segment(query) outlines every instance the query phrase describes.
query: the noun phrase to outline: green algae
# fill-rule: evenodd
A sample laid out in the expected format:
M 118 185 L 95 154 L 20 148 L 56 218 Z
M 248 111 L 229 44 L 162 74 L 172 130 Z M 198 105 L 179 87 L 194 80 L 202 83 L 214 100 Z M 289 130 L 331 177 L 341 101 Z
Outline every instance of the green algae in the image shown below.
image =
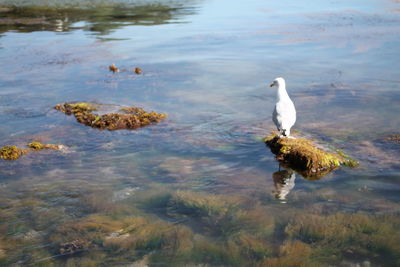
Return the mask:
M 63 146 L 61 145 L 49 144 L 45 144 L 38 142 L 32 142 L 28 144 L 28 147 L 32 149 L 37 151 L 45 149 L 51 149 L 58 150 L 62 149 Z
M 98 110 L 93 104 L 81 102 L 82 103 L 69 103 L 59 104 L 55 106 L 55 109 L 60 111 L 68 115 L 74 115 L 78 122 L 87 126 L 99 129 L 115 130 L 126 129 L 136 129 L 153 124 L 158 123 L 167 117 L 167 114 L 153 112 L 147 112 L 141 108 L 137 107 L 121 108 L 122 113 L 108 113 L 100 115 L 92 112 Z
M 311 245 L 313 249 L 310 257 L 319 259 L 331 263 L 336 261 L 338 264 L 343 258 L 350 257 L 355 257 L 368 258 L 372 255 L 376 256 L 380 254 L 380 260 L 386 257 L 386 260 L 390 259 L 395 265 L 400 263 L 400 246 L 393 235 L 399 230 L 399 218 L 389 215 L 384 215 L 370 216 L 358 213 L 354 214 L 342 213 L 336 213 L 328 216 L 312 214 L 300 215 L 293 217 L 285 229 L 285 232 L 291 240 L 299 240 L 307 244 Z
M 165 190 L 148 196 L 148 205 L 142 207 L 142 211 L 134 209 L 116 214 L 102 209 L 89 211 L 94 213 L 86 216 L 88 208 L 84 207 L 79 219 L 60 217 L 53 225 L 38 223 L 38 218 L 31 217 L 32 225 L 11 229 L 7 226 L 15 243 L 7 242 L 6 248 L 0 238 L 0 249 L 6 252 L 16 250 L 17 254 L 13 254 L 3 263 L 7 266 L 29 243 L 25 238 L 32 229 L 40 230 L 48 227 L 53 229 L 42 237 L 48 246 L 34 252 L 26 263 L 33 263 L 39 259 L 60 255 L 64 256 L 47 261 L 56 266 L 66 264 L 73 266 L 110 265 L 126 262 L 132 263 L 143 262 L 151 266 L 161 262 L 169 266 L 190 266 L 194 265 L 231 266 L 326 266 L 331 265 L 342 266 L 346 260 L 357 258 L 370 261 L 379 266 L 384 257 L 396 264 L 400 250 L 396 236 L 400 228 L 400 220 L 398 215 L 379 215 L 371 216 L 359 213 L 346 213 L 330 212 L 326 208 L 322 214 L 313 206 L 314 214 L 294 207 L 267 206 L 240 196 L 183 191 L 167 192 Z M 7 236 L 3 230 L 5 225 L 13 225 L 12 216 L 18 221 L 22 210 L 26 215 L 35 213 L 56 199 L 62 198 L 63 193 L 58 193 L 50 198 L 43 198 L 40 202 L 33 199 L 27 199 L 21 203 L 10 202 L 16 209 L 8 206 L 5 214 L 0 208 L 0 235 Z M 37 215 L 48 219 L 54 215 L 43 212 Z M 134 197 L 128 205 L 138 205 L 140 200 Z M 77 205 L 92 205 L 80 200 Z M 166 214 L 159 213 L 163 208 Z M 100 195 L 105 193 L 95 191 Z M 37 210 L 30 210 L 29 206 Z
M 264 142 L 270 147 L 272 153 L 276 154 L 276 159 L 283 164 L 297 171 L 307 178 L 319 178 L 342 165 L 352 167 L 358 166 L 358 162 L 341 152 L 335 153 L 327 152 L 316 146 L 309 140 L 304 138 L 290 138 L 284 137 L 280 138 L 277 134 L 273 134 L 264 138 Z
M 53 253 L 59 253 L 73 256 L 78 254 L 101 250 L 107 251 L 106 260 L 111 260 L 116 257 L 130 261 L 141 259 L 144 255 L 153 253 L 156 251 L 163 251 L 172 255 L 178 255 L 187 253 L 191 248 L 193 235 L 190 229 L 186 227 L 172 224 L 165 222 L 140 216 L 116 217 L 112 217 L 98 214 L 94 214 L 79 221 L 65 223 L 58 227 L 50 237 L 49 241 L 53 244 L 56 249 Z
M 274 218 L 264 211 L 263 207 L 245 198 L 237 196 L 221 195 L 217 195 L 185 191 L 178 191 L 172 195 L 167 205 L 167 211 L 169 216 L 187 219 L 189 215 L 194 223 L 202 223 L 205 231 L 210 231 L 210 234 L 215 234 L 220 236 L 227 237 L 236 234 L 241 231 L 248 231 L 248 233 L 256 233 L 260 237 L 267 237 L 274 232 Z

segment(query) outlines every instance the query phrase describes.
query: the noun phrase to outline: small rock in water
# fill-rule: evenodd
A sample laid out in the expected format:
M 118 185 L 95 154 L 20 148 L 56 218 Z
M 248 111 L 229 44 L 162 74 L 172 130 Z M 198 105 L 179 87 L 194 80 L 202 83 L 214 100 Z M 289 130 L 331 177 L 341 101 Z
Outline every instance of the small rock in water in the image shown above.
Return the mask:
M 59 252 L 63 255 L 72 254 L 82 251 L 88 245 L 87 242 L 79 240 L 74 240 L 74 241 L 66 243 L 60 244 Z
M 118 72 L 119 72 L 119 67 L 118 69 L 114 63 L 113 64 L 109 66 L 109 70 L 113 72 L 113 73 Z
M 134 70 L 135 73 L 138 74 L 142 74 L 142 69 L 138 67 L 137 66 Z

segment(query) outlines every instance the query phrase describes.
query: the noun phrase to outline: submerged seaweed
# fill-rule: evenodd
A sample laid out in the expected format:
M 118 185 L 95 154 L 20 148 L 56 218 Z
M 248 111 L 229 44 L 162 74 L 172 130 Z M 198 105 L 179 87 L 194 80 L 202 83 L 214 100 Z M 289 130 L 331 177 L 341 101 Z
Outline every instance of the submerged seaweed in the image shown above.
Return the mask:
M 91 112 L 97 110 L 91 103 L 65 103 L 56 105 L 55 109 L 60 111 L 68 115 L 74 115 L 78 122 L 91 127 L 101 129 L 115 130 L 124 129 L 135 129 L 157 123 L 166 118 L 166 114 L 153 112 L 147 112 L 141 108 L 137 107 L 130 107 L 120 109 L 125 113 L 109 113 L 101 115 Z
M 309 140 L 302 138 L 292 138 L 282 137 L 282 138 L 275 134 L 267 137 L 264 140 L 273 153 L 276 155 L 277 160 L 291 168 L 301 173 L 303 176 L 313 178 L 318 178 L 337 168 L 342 165 L 353 167 L 358 165 L 358 163 L 343 153 L 335 153 L 327 152 L 316 146 Z

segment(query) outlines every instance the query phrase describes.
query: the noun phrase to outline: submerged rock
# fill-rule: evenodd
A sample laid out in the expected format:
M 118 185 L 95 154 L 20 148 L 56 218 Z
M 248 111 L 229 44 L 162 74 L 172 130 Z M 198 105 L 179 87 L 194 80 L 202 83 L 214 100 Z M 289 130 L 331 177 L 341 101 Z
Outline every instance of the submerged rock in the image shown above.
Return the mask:
M 392 142 L 398 144 L 400 144 L 400 134 L 394 134 L 390 135 L 384 138 L 384 140 Z
M 310 178 L 319 178 L 342 165 L 353 167 L 358 165 L 358 162 L 352 159 L 341 152 L 335 153 L 327 152 L 317 147 L 309 140 L 302 138 L 291 138 L 283 137 L 281 138 L 275 134 L 267 137 L 264 140 L 267 145 L 276 156 L 276 159 L 283 164 L 297 171 L 304 176 Z
M 120 109 L 121 113 L 108 113 L 100 115 L 92 112 L 98 110 L 93 104 L 87 103 L 65 103 L 56 105 L 55 109 L 69 115 L 73 114 L 79 123 L 95 128 L 112 130 L 127 129 L 135 129 L 159 122 L 168 116 L 166 114 L 153 112 L 147 112 L 141 108 L 137 107 L 128 107 Z

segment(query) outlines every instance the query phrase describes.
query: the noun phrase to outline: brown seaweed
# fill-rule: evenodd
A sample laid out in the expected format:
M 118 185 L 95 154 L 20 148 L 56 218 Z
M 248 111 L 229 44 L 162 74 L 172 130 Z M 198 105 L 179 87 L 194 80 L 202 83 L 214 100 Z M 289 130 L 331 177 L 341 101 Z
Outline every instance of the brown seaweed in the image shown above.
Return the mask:
M 32 142 L 28 144 L 28 148 L 18 148 L 17 146 L 13 145 L 9 145 L 5 146 L 0 149 L 0 158 L 6 160 L 16 160 L 20 158 L 22 156 L 32 151 L 37 151 L 45 149 L 61 150 L 65 147 L 63 145 L 47 144 L 43 144 L 39 142 Z
M 116 130 L 123 129 L 135 129 L 139 128 L 160 122 L 162 119 L 166 118 L 166 114 L 153 112 L 147 112 L 141 108 L 137 107 L 129 107 L 120 109 L 123 113 L 108 113 L 100 115 L 92 112 L 97 110 L 91 103 L 65 103 L 56 105 L 55 109 L 60 111 L 68 115 L 74 115 L 78 122 L 87 126 L 100 129 Z

